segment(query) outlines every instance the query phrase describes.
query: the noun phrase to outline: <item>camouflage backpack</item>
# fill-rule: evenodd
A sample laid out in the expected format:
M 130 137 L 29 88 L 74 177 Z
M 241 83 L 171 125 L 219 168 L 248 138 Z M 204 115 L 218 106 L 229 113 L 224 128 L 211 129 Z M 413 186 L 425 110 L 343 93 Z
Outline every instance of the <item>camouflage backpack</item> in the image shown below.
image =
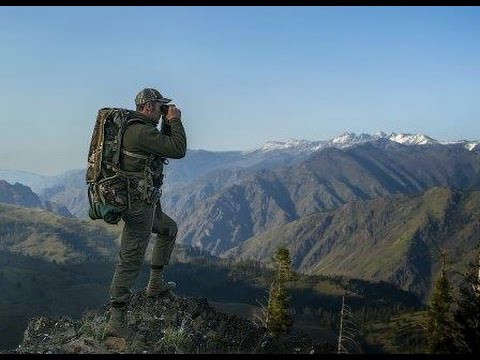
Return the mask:
M 89 215 L 91 219 L 102 219 L 108 223 L 113 224 L 117 224 L 129 204 L 128 179 L 120 169 L 120 156 L 122 148 L 122 142 L 125 131 L 130 124 L 136 121 L 141 121 L 135 111 L 118 108 L 102 108 L 98 112 L 90 143 L 86 176 L 86 180 L 88 187 L 88 196 L 90 208 Z

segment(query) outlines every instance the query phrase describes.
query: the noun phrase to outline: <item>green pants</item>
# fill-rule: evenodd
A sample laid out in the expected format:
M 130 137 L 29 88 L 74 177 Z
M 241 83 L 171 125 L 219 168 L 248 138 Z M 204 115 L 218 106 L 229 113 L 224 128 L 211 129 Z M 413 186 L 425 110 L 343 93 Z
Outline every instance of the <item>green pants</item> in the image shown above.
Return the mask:
M 161 205 L 153 206 L 141 201 L 134 201 L 122 217 L 125 223 L 121 238 L 120 250 L 118 259 L 110 288 L 110 303 L 128 303 L 131 295 L 131 289 L 138 277 L 144 258 L 147 246 L 152 233 L 156 234 L 153 250 L 151 264 L 157 266 L 168 265 L 174 245 L 178 229 L 174 220 L 162 212 Z

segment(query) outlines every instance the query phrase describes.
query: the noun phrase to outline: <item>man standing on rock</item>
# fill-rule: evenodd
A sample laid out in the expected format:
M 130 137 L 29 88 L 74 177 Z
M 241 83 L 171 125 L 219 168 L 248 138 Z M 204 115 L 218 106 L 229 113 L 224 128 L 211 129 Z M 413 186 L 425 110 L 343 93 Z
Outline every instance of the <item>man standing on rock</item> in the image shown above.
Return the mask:
M 135 101 L 138 119 L 126 129 L 123 138 L 120 164 L 122 170 L 128 173 L 143 173 L 144 177 L 135 182 L 130 191 L 131 204 L 122 217 L 124 224 L 118 260 L 110 288 L 110 315 L 105 332 L 105 336 L 126 337 L 126 309 L 131 297 L 131 289 L 138 277 L 152 232 L 156 234 L 156 240 L 153 249 L 149 280 L 146 291 L 148 296 L 157 296 L 167 293 L 174 284 L 165 282 L 163 278 L 163 269 L 169 262 L 176 238 L 178 228 L 174 220 L 162 212 L 160 200 L 164 164 L 168 163 L 167 158 L 179 159 L 185 156 L 187 147 L 185 131 L 181 119 L 181 111 L 157 90 L 152 88 L 145 88 L 137 94 Z M 162 117 L 162 122 L 160 131 L 157 127 Z

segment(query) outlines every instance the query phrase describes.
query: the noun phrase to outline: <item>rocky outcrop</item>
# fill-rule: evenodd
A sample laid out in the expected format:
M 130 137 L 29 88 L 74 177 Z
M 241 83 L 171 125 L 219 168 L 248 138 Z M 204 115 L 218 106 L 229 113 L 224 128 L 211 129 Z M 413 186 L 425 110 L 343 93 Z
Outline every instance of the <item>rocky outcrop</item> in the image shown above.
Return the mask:
M 17 348 L 7 353 L 34 353 L 69 354 L 76 353 L 217 353 L 312 353 L 333 352 L 333 345 L 316 343 L 303 333 L 291 333 L 280 338 L 273 338 L 262 325 L 241 317 L 220 312 L 210 306 L 206 298 L 187 298 L 172 294 L 159 298 L 148 298 L 143 291 L 133 295 L 127 314 L 128 332 L 126 339 L 112 337 L 104 338 L 103 333 L 107 319 L 107 308 L 88 312 L 78 322 L 66 317 L 56 319 L 41 317 L 31 319 L 25 332 L 23 341 Z

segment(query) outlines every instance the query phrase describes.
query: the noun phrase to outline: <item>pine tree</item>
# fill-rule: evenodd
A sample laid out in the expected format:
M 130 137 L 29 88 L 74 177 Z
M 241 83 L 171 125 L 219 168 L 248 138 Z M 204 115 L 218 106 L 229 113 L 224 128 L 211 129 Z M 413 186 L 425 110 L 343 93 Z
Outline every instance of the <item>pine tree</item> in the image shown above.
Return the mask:
M 288 310 L 290 299 L 285 288 L 285 283 L 295 279 L 296 275 L 293 271 L 288 249 L 282 247 L 277 249 L 273 257 L 274 269 L 274 278 L 270 287 L 268 303 L 266 311 L 266 325 L 271 334 L 275 336 L 278 336 L 289 332 L 293 324 L 292 317 L 288 314 Z
M 427 323 L 428 345 L 428 349 L 430 353 L 451 353 L 454 349 L 454 335 L 451 308 L 453 300 L 451 293 L 451 287 L 446 274 L 446 255 L 444 251 L 441 252 L 442 264 L 439 276 L 435 284 L 435 288 L 428 308 Z
M 474 262 L 470 263 L 459 290 L 459 298 L 457 302 L 457 308 L 454 313 L 454 319 L 458 334 L 456 345 L 459 352 L 466 353 L 480 353 L 480 256 L 478 256 L 477 264 Z

